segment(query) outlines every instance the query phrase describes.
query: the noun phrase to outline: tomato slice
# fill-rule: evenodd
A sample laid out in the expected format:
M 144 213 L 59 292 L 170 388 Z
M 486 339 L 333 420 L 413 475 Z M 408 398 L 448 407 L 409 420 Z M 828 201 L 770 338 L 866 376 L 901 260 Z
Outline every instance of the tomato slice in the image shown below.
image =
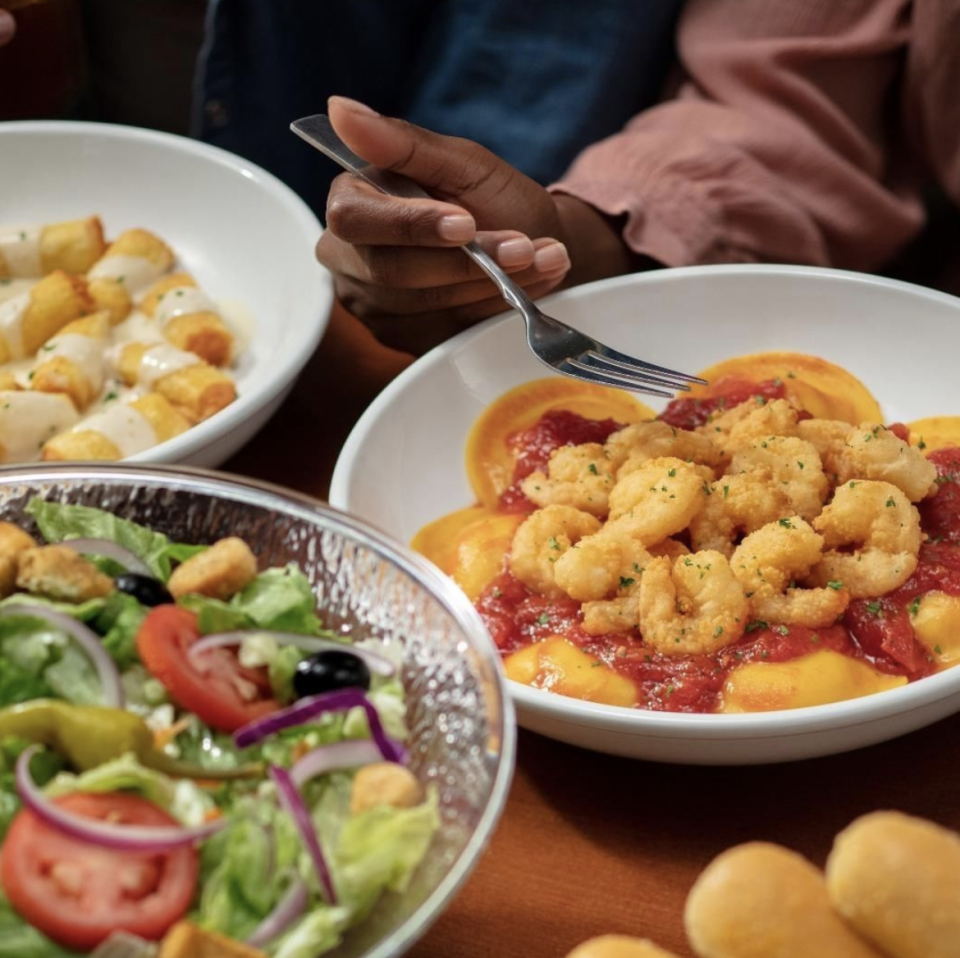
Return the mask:
M 266 669 L 247 669 L 240 665 L 235 651 L 226 648 L 216 649 L 191 658 L 186 652 L 200 637 L 195 613 L 175 605 L 163 605 L 155 608 L 147 615 L 137 635 L 137 647 L 142 661 L 151 674 L 161 681 L 176 704 L 196 714 L 204 723 L 219 731 L 232 732 L 249 722 L 278 709 L 280 704 L 272 697 Z
M 81 841 L 52 828 L 27 808 L 18 812 L 4 840 L 0 865 L 0 885 L 14 909 L 29 923 L 62 946 L 84 952 L 93 949 L 114 931 L 123 931 L 157 941 L 190 907 L 197 885 L 199 858 L 195 848 L 184 847 L 161 853 L 122 852 Z M 75 793 L 53 800 L 60 806 L 82 816 L 124 824 L 148 826 L 177 826 L 176 820 L 152 803 L 136 795 L 121 793 Z

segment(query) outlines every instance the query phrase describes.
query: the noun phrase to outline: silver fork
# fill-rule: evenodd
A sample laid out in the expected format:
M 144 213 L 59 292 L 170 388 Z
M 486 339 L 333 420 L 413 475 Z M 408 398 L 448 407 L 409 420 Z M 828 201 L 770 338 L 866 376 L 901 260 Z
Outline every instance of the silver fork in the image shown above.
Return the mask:
M 671 397 L 672 393 L 664 389 L 689 391 L 689 383 L 706 383 L 702 379 L 637 359 L 615 350 L 543 313 L 527 295 L 476 242 L 471 242 L 461 247 L 497 285 L 505 301 L 516 309 L 525 321 L 528 346 L 539 360 L 556 372 L 582 380 L 652 395 Z M 431 198 L 429 194 L 411 180 L 398 174 L 371 166 L 351 151 L 337 135 L 325 113 L 293 121 L 291 130 L 347 170 L 385 194 L 403 198 Z

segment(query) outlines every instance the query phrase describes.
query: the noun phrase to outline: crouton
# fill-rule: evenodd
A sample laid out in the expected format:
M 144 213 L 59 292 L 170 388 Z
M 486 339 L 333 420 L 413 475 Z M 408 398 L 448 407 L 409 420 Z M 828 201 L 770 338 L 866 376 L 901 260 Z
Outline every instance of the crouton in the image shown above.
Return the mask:
M 175 599 L 188 594 L 198 594 L 222 600 L 228 599 L 252 581 L 257 576 L 257 560 L 247 544 L 239 538 L 231 537 L 219 541 L 203 552 L 192 557 L 175 569 L 166 585 Z
M 80 602 L 107 596 L 115 590 L 114 580 L 102 573 L 90 562 L 67 545 L 47 545 L 25 549 L 17 555 L 17 567 L 16 584 L 22 590 L 61 601 Z

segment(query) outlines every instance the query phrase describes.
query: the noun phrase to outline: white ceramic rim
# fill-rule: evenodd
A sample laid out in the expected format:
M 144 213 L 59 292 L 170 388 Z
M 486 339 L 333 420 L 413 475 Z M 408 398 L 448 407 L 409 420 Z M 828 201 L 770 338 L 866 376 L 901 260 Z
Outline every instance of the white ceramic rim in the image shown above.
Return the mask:
M 534 713 L 569 725 L 673 739 L 695 739 L 719 742 L 807 735 L 814 732 L 854 727 L 921 709 L 960 692 L 960 665 L 907 685 L 853 699 L 796 709 L 741 714 L 661 712 L 592 703 L 527 686 L 508 679 L 506 684 L 519 712 Z M 946 293 L 894 279 L 830 268 L 764 264 L 727 265 L 683 267 L 605 279 L 558 293 L 541 301 L 547 312 L 552 299 L 629 285 L 670 283 L 708 275 L 808 276 L 899 290 L 959 308 L 960 300 Z M 409 383 L 445 361 L 497 324 L 520 321 L 512 312 L 493 317 L 437 346 L 405 370 L 377 396 L 358 421 L 343 446 L 332 477 L 329 500 L 337 509 L 350 510 L 349 484 L 354 461 L 370 427 L 397 399 Z
M 322 233 L 322 225 L 307 204 L 288 186 L 275 176 L 256 164 L 228 151 L 184 136 L 132 126 L 81 121 L 27 121 L 0 122 L 0 144 L 4 136 L 17 133 L 74 134 L 106 139 L 132 140 L 195 155 L 247 178 L 262 182 L 302 229 L 307 243 L 313 245 Z M 122 460 L 126 462 L 169 462 L 187 458 L 227 435 L 290 387 L 318 345 L 326 329 L 329 313 L 320 308 L 316 317 L 308 317 L 302 329 L 303 349 L 282 357 L 265 373 L 262 385 L 253 393 L 240 393 L 235 401 L 212 417 L 190 428 L 187 432 Z M 325 273 L 318 267 L 314 291 L 306 295 L 322 304 L 326 297 L 323 290 L 326 280 Z
M 405 952 L 439 917 L 471 873 L 491 839 L 506 802 L 515 767 L 517 728 L 514 708 L 496 650 L 478 612 L 452 580 L 422 556 L 359 519 L 307 495 L 249 477 L 201 468 L 170 465 L 137 465 L 64 462 L 0 466 L 0 482 L 49 482 L 58 475 L 78 480 L 113 479 L 135 483 L 138 478 L 149 484 L 169 483 L 172 487 L 216 496 L 226 492 L 240 493 L 248 502 L 283 513 L 331 515 L 336 523 L 349 530 L 358 543 L 387 557 L 434 595 L 466 632 L 475 636 L 474 651 L 488 659 L 493 674 L 501 721 L 499 759 L 486 804 L 469 839 L 439 884 L 411 915 L 390 934 L 368 950 L 362 958 L 392 958 Z

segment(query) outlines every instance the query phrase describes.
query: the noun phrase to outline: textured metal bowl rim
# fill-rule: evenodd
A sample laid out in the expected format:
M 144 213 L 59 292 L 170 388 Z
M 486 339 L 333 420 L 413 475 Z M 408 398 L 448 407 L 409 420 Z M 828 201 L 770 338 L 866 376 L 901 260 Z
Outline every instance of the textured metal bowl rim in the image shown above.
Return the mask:
M 158 481 L 178 479 L 188 491 L 218 496 L 228 491 L 245 492 L 259 505 L 308 518 L 312 512 L 331 519 L 349 532 L 355 541 L 387 557 L 433 595 L 469 635 L 487 639 L 476 644 L 475 649 L 490 664 L 498 700 L 502 728 L 498 763 L 488 799 L 475 828 L 443 879 L 415 911 L 392 932 L 364 954 L 363 958 L 391 958 L 404 952 L 429 928 L 459 891 L 488 844 L 503 811 L 514 770 L 516 746 L 516 723 L 512 700 L 507 691 L 498 655 L 481 618 L 463 592 L 432 564 L 371 525 L 317 499 L 281 486 L 232 473 L 184 466 L 109 464 L 74 462 L 0 466 L 0 487 L 12 482 L 55 482 L 57 477 L 79 480 Z

